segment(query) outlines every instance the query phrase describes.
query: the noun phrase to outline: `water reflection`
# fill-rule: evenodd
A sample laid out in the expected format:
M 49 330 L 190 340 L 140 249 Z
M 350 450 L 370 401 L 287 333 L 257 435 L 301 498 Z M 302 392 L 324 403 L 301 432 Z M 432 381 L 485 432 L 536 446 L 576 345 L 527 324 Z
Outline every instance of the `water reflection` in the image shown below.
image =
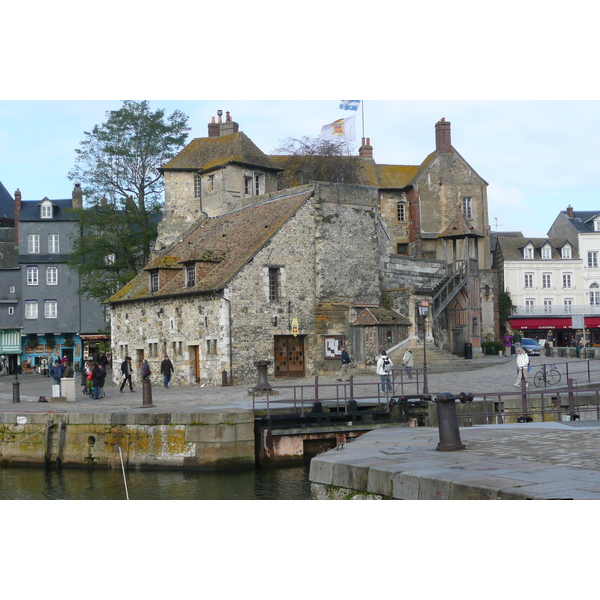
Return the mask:
M 261 469 L 231 473 L 222 473 L 179 471 L 130 471 L 126 473 L 129 498 L 133 500 L 299 500 L 310 498 L 310 484 L 308 480 L 308 466 L 277 469 Z M 0 467 L 0 500 L 126 500 L 126 493 L 121 470 L 106 470 L 66 469 L 58 471 L 28 468 Z

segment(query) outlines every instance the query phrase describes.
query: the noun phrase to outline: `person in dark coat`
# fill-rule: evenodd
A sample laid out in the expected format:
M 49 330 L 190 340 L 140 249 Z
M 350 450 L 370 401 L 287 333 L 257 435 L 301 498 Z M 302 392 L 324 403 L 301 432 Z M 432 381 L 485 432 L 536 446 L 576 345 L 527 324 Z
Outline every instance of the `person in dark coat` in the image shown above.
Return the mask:
M 120 387 L 120 392 L 122 393 L 126 383 L 129 383 L 130 391 L 133 392 L 135 391 L 132 384 L 132 374 L 131 357 L 127 356 L 121 365 L 121 371 L 123 378 L 122 383 Z
M 101 389 L 104 381 L 105 375 L 103 371 L 97 362 L 95 362 L 92 371 L 92 380 L 94 396 L 93 397 L 95 400 L 100 398 Z
M 164 383 L 164 387 L 167 388 L 169 387 L 169 383 L 171 379 L 172 374 L 174 371 L 173 365 L 168 356 L 165 356 L 164 360 L 161 363 L 160 367 L 160 371 L 163 376 Z

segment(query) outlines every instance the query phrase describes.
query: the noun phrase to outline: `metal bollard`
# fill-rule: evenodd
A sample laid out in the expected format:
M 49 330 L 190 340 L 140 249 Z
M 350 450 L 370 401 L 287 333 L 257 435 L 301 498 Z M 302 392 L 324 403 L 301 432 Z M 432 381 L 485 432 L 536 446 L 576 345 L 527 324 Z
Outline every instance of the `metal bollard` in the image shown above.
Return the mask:
M 145 380 L 142 382 L 143 402 L 143 406 L 153 406 L 152 397 L 152 389 L 150 380 Z
M 271 362 L 266 360 L 259 360 L 254 363 L 258 370 L 258 382 L 253 388 L 258 391 L 271 390 L 272 388 L 267 379 L 267 369 Z
M 466 394 L 463 392 L 458 396 L 448 393 L 442 393 L 435 397 L 434 401 L 437 407 L 438 423 L 440 441 L 436 449 L 439 451 L 451 451 L 463 449 L 467 447 L 461 442 L 455 400 L 459 400 L 463 403 L 470 402 L 474 399 L 472 394 Z
M 17 376 L 15 376 L 15 380 L 13 382 L 13 403 L 20 403 L 20 381 L 19 381 Z

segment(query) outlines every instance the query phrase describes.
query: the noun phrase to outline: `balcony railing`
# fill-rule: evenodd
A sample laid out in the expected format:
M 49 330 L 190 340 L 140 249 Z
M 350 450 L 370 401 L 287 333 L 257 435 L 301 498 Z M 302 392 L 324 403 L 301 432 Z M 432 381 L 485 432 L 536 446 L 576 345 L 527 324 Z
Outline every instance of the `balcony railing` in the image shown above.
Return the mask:
M 512 316 L 560 316 L 583 315 L 600 315 L 600 305 L 564 305 L 556 304 L 554 305 L 516 306 L 512 312 Z

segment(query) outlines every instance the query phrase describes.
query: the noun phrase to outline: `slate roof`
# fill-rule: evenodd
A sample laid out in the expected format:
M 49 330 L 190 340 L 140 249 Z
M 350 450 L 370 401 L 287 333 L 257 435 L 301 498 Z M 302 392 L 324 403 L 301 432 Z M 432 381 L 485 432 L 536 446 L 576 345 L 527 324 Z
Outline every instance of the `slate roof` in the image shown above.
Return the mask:
M 0 220 L 9 220 L 14 221 L 14 200 L 10 193 L 6 189 L 0 181 Z
M 565 218 L 574 228 L 578 232 L 583 233 L 592 232 L 594 231 L 593 218 L 600 216 L 600 212 L 596 211 L 573 211 L 573 218 L 568 217 L 567 211 L 561 211 Z
M 272 160 L 259 149 L 245 133 L 239 132 L 234 134 L 218 137 L 195 138 L 173 158 L 160 169 L 161 173 L 170 170 L 183 170 L 208 171 L 234 163 L 274 170 L 280 170 L 273 164 Z
M 498 241 L 502 254 L 503 260 L 524 260 L 523 248 L 531 242 L 534 247 L 534 259 L 541 259 L 541 249 L 548 241 L 552 247 L 551 259 L 562 260 L 560 250 L 568 241 L 566 238 L 544 238 L 506 237 L 498 236 Z M 577 249 L 571 245 L 571 255 L 573 259 L 579 258 Z
M 399 313 L 391 309 L 383 308 L 365 308 L 360 312 L 355 320 L 351 325 L 356 326 L 393 325 L 410 325 L 411 321 Z
M 19 216 L 19 221 L 42 221 L 47 222 L 51 219 L 42 219 L 40 215 L 39 205 L 44 201 L 49 200 L 47 197 L 39 201 L 22 201 Z M 50 200 L 54 206 L 55 208 L 53 217 L 50 221 L 65 221 L 76 220 L 76 216 L 72 214 L 67 213 L 66 209 L 72 209 L 72 199 L 61 200 Z
M 216 292 L 224 287 L 280 229 L 314 193 L 314 187 L 304 186 L 299 190 L 284 190 L 273 199 L 217 217 L 206 219 L 194 227 L 183 240 L 168 249 L 168 253 L 152 260 L 141 273 L 109 299 L 107 303 L 113 303 L 162 297 Z M 190 262 L 212 263 L 204 276 L 197 276 L 195 287 L 186 287 L 184 263 Z M 147 271 L 152 269 L 177 271 L 161 283 L 158 292 L 149 292 L 149 279 Z

